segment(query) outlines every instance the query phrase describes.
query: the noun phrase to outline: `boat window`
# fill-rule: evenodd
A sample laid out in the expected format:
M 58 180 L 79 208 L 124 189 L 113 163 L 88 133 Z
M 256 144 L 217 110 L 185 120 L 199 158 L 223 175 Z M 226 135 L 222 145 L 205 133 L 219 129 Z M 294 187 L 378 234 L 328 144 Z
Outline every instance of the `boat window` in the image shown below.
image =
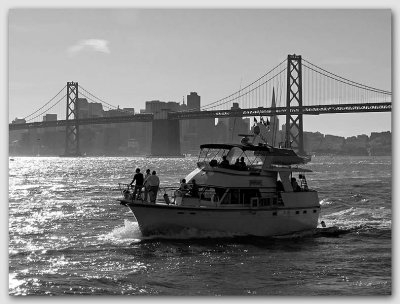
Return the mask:
M 200 190 L 199 191 L 200 195 L 200 199 L 203 200 L 211 201 L 212 198 L 215 193 L 215 190 L 212 188 L 208 187 L 204 187 Z
M 223 197 L 225 193 L 227 190 L 223 188 L 217 188 L 205 187 L 201 190 L 203 191 L 199 191 L 201 200 L 205 200 L 210 201 L 214 199 L 218 201 L 220 201 Z
M 252 198 L 260 197 L 260 190 L 258 189 L 242 189 L 241 192 L 242 203 L 245 204 L 250 204 Z
M 245 162 L 247 167 L 251 170 L 257 169 L 261 169 L 263 164 L 263 160 L 265 159 L 265 155 L 260 154 L 256 151 L 248 150 L 244 151 L 238 147 L 234 147 L 230 149 L 226 149 L 220 148 L 222 149 L 204 148 L 200 150 L 198 161 L 201 162 L 207 162 L 214 166 L 218 166 L 221 161 L 223 156 L 226 156 L 230 166 L 234 166 L 236 159 L 244 157 Z
M 244 156 L 245 153 L 244 153 L 242 149 L 235 147 L 234 147 L 228 152 L 227 156 L 227 160 L 233 165 L 238 157 L 240 160 L 240 157 Z
M 239 189 L 228 189 L 230 190 L 226 193 L 221 202 L 221 204 L 240 204 L 240 193 Z
M 202 148 L 199 154 L 199 158 L 198 161 L 204 161 L 209 162 L 213 160 L 215 160 L 219 163 L 224 155 L 227 155 L 229 150 L 227 149 L 218 149 L 204 148 L 203 150 Z
M 256 152 L 258 151 L 246 151 L 246 154 L 249 164 L 250 167 L 262 167 L 265 157 L 266 156 L 264 156 L 260 154 Z
M 259 198 L 260 196 L 260 191 L 257 189 L 229 189 L 226 194 L 219 198 L 221 199 L 222 198 L 221 204 L 235 204 L 248 205 L 251 203 L 251 199 L 254 198 Z

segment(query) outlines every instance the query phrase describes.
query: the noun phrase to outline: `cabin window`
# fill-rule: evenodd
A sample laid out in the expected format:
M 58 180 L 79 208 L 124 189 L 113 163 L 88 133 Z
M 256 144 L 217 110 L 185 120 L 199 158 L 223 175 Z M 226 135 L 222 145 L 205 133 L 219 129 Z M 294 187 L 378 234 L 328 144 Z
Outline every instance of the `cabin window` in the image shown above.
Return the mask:
M 239 189 L 229 189 L 228 191 L 223 197 L 221 204 L 240 204 L 240 193 Z
M 214 195 L 216 195 L 216 192 L 214 188 L 206 187 L 205 187 L 200 190 L 199 191 L 200 195 L 200 199 L 203 200 L 207 201 L 211 201 Z
M 260 201 L 260 206 L 269 206 L 270 204 L 271 199 L 269 198 L 261 198 Z
M 241 196 L 242 200 L 241 203 L 245 205 L 252 203 L 250 202 L 251 198 L 256 197 L 258 198 L 261 197 L 260 190 L 258 189 L 241 189 L 240 192 L 241 192 Z

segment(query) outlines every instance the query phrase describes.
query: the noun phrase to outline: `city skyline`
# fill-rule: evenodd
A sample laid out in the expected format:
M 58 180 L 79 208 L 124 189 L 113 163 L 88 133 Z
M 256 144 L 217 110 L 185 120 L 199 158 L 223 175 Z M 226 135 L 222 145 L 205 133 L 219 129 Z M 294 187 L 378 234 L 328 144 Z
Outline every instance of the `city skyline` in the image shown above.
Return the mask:
M 193 91 L 200 95 L 202 105 L 207 104 L 238 90 L 242 86 L 256 79 L 291 53 L 296 53 L 337 74 L 374 87 L 391 91 L 391 10 L 278 10 L 258 9 L 237 10 L 227 9 L 101 9 L 50 10 L 46 9 L 18 9 L 9 11 L 9 121 L 30 114 L 47 101 L 68 81 L 78 81 L 109 103 L 125 108 L 145 109 L 145 101 L 154 100 L 181 102 L 182 97 Z M 304 117 L 304 130 L 348 137 L 355 135 L 391 130 L 391 113 L 335 114 Z

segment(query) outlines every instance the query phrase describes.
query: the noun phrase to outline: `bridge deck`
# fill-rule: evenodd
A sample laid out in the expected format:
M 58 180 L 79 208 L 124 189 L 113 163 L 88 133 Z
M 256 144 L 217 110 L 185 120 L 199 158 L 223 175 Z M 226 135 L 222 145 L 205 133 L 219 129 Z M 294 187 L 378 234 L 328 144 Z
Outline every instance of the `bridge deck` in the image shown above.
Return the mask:
M 245 109 L 225 110 L 203 111 L 168 112 L 168 119 L 174 120 L 197 119 L 213 118 L 236 117 L 263 116 L 286 115 L 286 114 L 297 115 L 317 115 L 322 114 L 345 113 L 378 112 L 391 112 L 392 108 L 392 103 L 370 103 L 366 104 L 358 104 L 324 105 L 296 107 L 290 107 L 289 113 L 287 107 L 265 108 L 264 107 Z M 39 128 L 56 127 L 79 124 L 80 125 L 106 124 L 115 123 L 140 122 L 150 122 L 154 120 L 154 115 L 150 113 L 137 114 L 126 116 L 105 117 L 95 118 L 87 118 L 75 120 L 63 120 L 17 124 L 9 124 L 9 130 L 18 130 Z

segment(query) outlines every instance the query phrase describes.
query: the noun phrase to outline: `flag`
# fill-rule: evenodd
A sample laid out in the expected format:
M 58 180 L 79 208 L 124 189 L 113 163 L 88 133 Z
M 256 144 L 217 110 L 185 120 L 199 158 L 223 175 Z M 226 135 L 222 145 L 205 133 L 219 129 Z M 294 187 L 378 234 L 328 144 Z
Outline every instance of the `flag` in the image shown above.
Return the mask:
M 257 120 L 254 116 L 254 122 L 253 126 L 256 126 L 257 124 Z
M 268 118 L 267 117 L 267 122 L 266 125 L 269 132 L 270 130 L 270 122 Z
M 260 117 L 260 123 L 263 123 L 264 125 L 264 121 L 263 117 Z

